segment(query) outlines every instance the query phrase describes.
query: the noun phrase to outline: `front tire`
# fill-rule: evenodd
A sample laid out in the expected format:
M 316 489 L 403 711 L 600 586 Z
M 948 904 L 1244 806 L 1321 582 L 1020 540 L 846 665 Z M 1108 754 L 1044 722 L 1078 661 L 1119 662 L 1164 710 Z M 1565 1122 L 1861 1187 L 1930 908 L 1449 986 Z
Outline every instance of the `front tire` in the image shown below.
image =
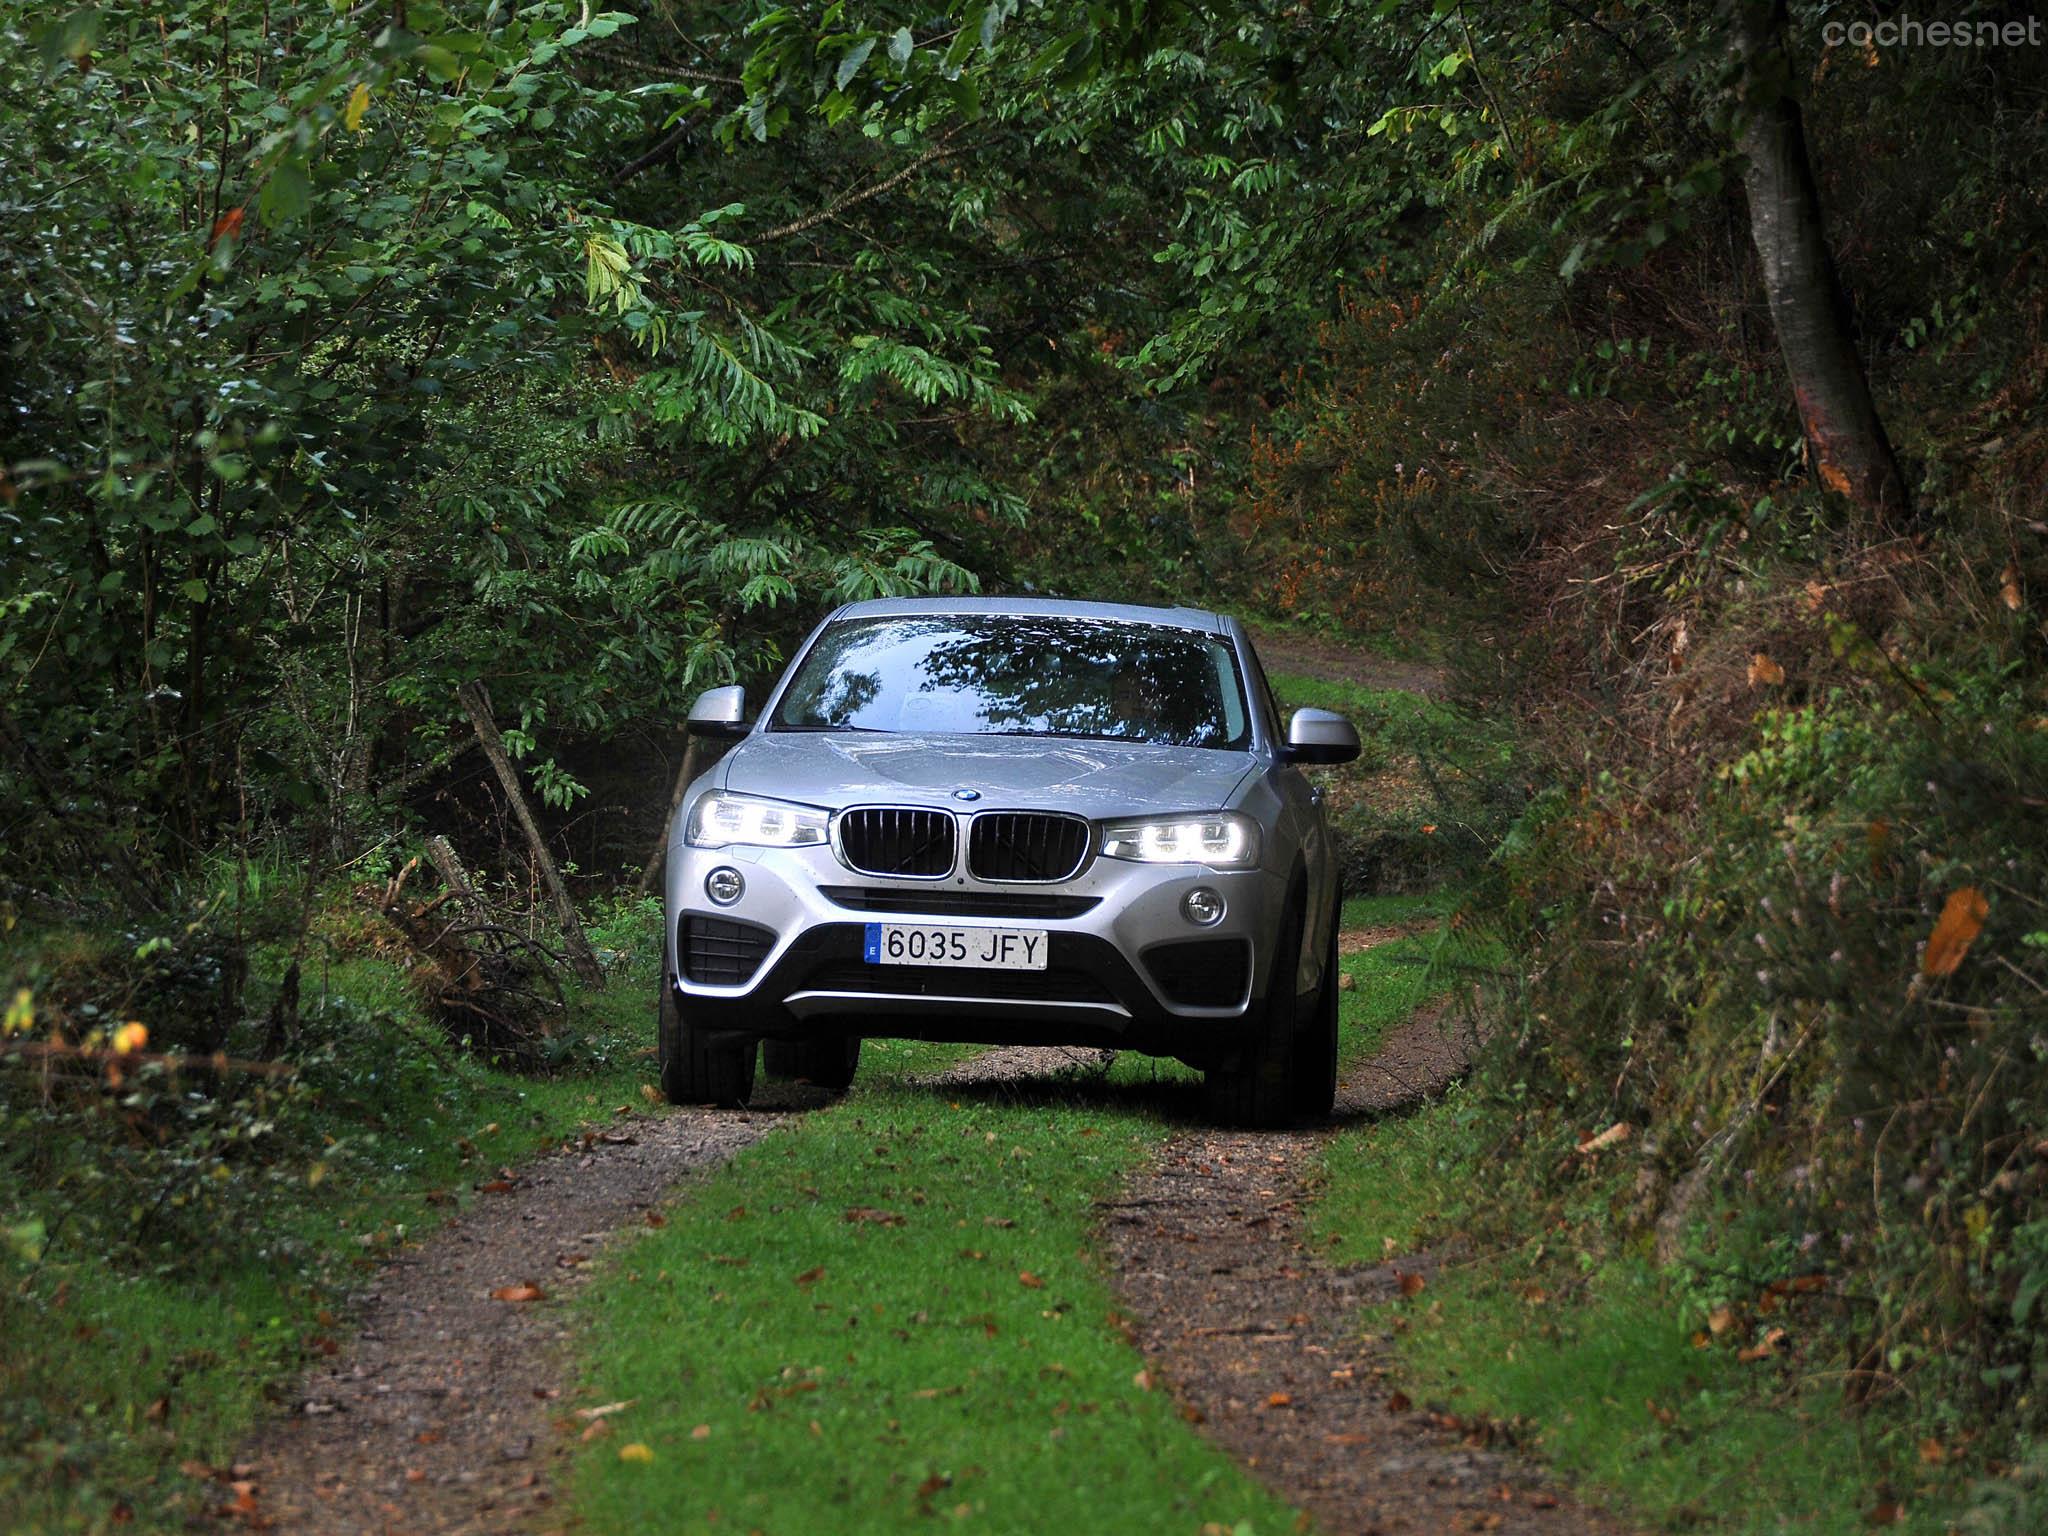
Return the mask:
M 861 1052 L 861 1040 L 858 1036 L 813 1038 L 798 1041 L 766 1040 L 762 1045 L 763 1064 L 769 1076 L 774 1079 L 805 1082 L 833 1094 L 842 1094 L 849 1088 L 857 1070 Z
M 1281 928 L 1264 995 L 1249 1012 L 1244 1048 L 1234 1061 L 1207 1071 L 1204 1086 L 1212 1113 L 1224 1123 L 1258 1129 L 1282 1128 L 1294 1120 L 1298 1098 L 1297 1061 L 1303 1012 L 1295 991 L 1303 942 L 1303 918 L 1300 902 L 1291 904 Z
M 1338 925 L 1333 913 L 1321 985 L 1312 1005 L 1304 1011 L 1295 1046 L 1294 1078 L 1295 1098 L 1293 1107 L 1296 1118 L 1305 1122 L 1327 1122 L 1334 1109 L 1338 1075 L 1339 1033 L 1339 966 Z
M 661 985 L 657 1016 L 657 1042 L 661 1087 L 671 1105 L 712 1105 L 731 1108 L 744 1107 L 751 1097 L 755 1078 L 757 1043 L 752 1037 L 713 1036 L 693 1024 L 684 1011 L 677 988 L 666 977 Z

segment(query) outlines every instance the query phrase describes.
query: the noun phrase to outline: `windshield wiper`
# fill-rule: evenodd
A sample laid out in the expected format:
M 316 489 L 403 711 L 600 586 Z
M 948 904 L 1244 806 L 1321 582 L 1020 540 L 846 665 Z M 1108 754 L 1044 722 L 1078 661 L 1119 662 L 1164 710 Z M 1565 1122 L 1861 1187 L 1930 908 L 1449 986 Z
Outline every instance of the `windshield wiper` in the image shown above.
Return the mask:
M 894 734 L 882 728 L 868 727 L 849 724 L 818 723 L 814 724 L 780 724 L 769 727 L 773 732 L 804 733 L 842 733 Z

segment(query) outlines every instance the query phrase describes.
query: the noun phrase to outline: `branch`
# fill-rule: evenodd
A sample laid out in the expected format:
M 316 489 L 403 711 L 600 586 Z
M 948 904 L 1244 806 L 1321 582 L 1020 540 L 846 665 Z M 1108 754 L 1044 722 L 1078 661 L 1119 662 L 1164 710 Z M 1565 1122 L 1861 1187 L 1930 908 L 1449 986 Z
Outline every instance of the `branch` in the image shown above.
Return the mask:
M 941 136 L 940 144 L 922 154 L 902 169 L 862 190 L 844 195 L 821 210 L 761 233 L 750 243 L 759 244 L 799 234 L 835 218 L 850 208 L 891 191 L 905 182 L 929 164 L 958 155 L 962 150 L 943 147 L 958 131 L 957 125 Z

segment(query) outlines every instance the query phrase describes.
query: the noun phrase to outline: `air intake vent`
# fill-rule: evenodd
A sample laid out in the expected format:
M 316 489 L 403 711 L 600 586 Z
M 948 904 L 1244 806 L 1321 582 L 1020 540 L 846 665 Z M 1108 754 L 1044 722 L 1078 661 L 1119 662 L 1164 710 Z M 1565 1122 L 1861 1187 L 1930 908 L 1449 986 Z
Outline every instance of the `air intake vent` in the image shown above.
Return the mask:
M 884 876 L 941 877 L 951 873 L 955 861 L 956 821 L 950 812 L 907 808 L 857 808 L 841 814 L 838 831 L 841 853 L 848 866 L 865 873 Z
M 1169 1001 L 1184 1007 L 1231 1008 L 1243 1003 L 1249 985 L 1251 952 L 1248 942 L 1240 939 L 1211 939 L 1176 942 L 1153 946 L 1142 952 L 1145 966 Z
M 1098 906 L 1101 898 L 1030 892 L 957 891 L 945 888 L 877 889 L 843 886 L 820 886 L 820 894 L 841 907 L 862 911 L 933 916 L 958 916 L 1068 919 L 1082 915 Z
M 752 978 L 771 949 L 776 935 L 768 928 L 727 919 L 690 915 L 682 919 L 678 948 L 684 977 L 694 983 L 709 985 L 741 985 Z
M 975 817 L 970 834 L 968 869 L 979 880 L 997 881 L 1060 882 L 1075 875 L 1087 858 L 1092 834 L 1090 824 L 1081 818 L 1057 814 L 1014 812 L 991 812 Z

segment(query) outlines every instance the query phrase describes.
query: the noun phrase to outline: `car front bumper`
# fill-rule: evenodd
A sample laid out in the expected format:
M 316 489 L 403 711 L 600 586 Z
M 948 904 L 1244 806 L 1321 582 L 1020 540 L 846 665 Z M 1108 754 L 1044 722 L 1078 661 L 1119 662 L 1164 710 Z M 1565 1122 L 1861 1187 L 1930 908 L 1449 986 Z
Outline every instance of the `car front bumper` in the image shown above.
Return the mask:
M 1212 1052 L 1262 992 L 1285 888 L 1280 878 L 1262 869 L 1224 870 L 1093 857 L 1073 879 L 1051 885 L 982 882 L 957 874 L 936 880 L 879 878 L 854 872 L 828 847 L 698 849 L 679 844 L 670 848 L 667 887 L 667 975 L 700 1025 L 787 1039 L 827 1033 L 879 1034 L 975 1042 L 1115 1045 L 1195 1058 Z M 864 959 L 868 923 L 934 924 L 969 929 L 1029 929 L 1048 935 L 1047 968 L 1040 972 L 874 964 Z M 971 916 L 953 909 L 965 902 L 999 903 L 1018 897 L 1093 903 L 1073 916 L 1023 912 Z M 1182 897 L 1199 885 L 1224 897 L 1224 916 L 1200 927 L 1182 915 Z M 740 899 L 721 907 L 705 894 L 706 877 L 721 867 L 738 871 L 745 884 Z M 707 949 L 734 956 L 725 971 L 746 970 L 745 979 L 721 984 L 693 978 Z M 748 925 L 748 936 L 704 942 L 722 924 Z

